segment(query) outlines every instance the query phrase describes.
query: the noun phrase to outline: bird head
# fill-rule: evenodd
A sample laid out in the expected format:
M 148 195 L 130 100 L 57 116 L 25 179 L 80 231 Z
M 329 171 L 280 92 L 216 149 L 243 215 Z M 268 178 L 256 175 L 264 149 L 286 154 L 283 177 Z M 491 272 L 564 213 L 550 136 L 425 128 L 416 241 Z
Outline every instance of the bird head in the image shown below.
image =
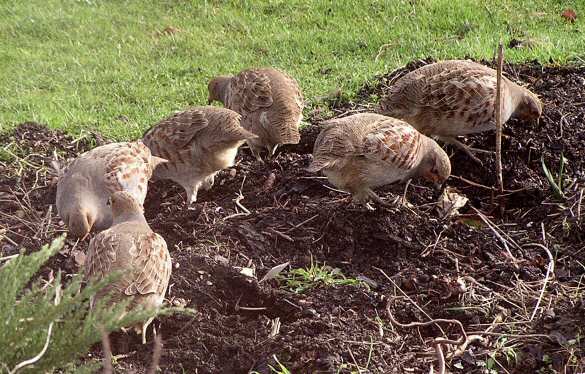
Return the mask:
M 85 239 L 90 232 L 95 222 L 96 218 L 95 212 L 90 209 L 83 209 L 79 208 L 72 211 L 67 218 L 68 232 L 72 237 L 79 238 L 82 240 Z
M 141 204 L 135 199 L 133 195 L 126 191 L 119 191 L 112 194 L 108 200 L 107 204 L 111 207 L 114 222 L 118 222 L 126 220 L 137 215 L 142 216 L 143 212 L 143 208 Z
M 231 77 L 227 76 L 218 76 L 209 81 L 208 86 L 208 105 L 215 101 L 220 101 L 225 104 L 226 91 Z
M 437 186 L 439 186 L 447 180 L 451 173 L 451 164 L 448 156 L 444 150 L 435 142 L 431 139 L 427 139 L 431 142 L 431 146 L 420 167 L 419 174 L 425 179 L 433 183 Z
M 514 117 L 524 121 L 537 121 L 542 114 L 543 109 L 543 105 L 541 101 L 537 95 L 526 89 L 525 88 L 520 96 L 520 100 L 516 109 L 514 113 Z

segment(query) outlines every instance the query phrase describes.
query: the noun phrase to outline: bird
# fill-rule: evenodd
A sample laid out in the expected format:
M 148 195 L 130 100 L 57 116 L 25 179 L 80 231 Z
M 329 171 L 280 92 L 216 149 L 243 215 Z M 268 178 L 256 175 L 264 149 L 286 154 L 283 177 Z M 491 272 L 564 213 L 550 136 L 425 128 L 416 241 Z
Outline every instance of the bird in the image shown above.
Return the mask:
M 91 230 L 100 231 L 110 227 L 112 220 L 111 209 L 105 205 L 110 195 L 117 191 L 128 191 L 143 205 L 147 191 L 147 184 L 155 167 L 167 161 L 152 155 L 150 151 L 141 141 L 137 142 L 127 142 L 113 143 L 100 146 L 82 154 L 72 161 L 64 170 L 59 172 L 56 195 L 56 205 L 59 215 L 67 225 L 69 235 L 78 238 L 85 238 Z
M 495 129 L 496 70 L 475 62 L 464 60 L 448 60 L 427 65 L 411 72 L 398 79 L 388 90 L 380 102 L 380 113 L 401 119 L 409 123 L 422 133 L 429 136 L 434 136 L 446 143 L 452 144 L 462 149 L 474 160 L 479 161 L 471 152 L 470 148 L 458 141 L 456 137 Z M 539 120 L 543 110 L 543 104 L 536 94 L 502 76 L 502 124 L 512 117 L 527 121 Z
M 374 113 L 362 113 L 326 121 L 314 144 L 313 161 L 307 169 L 310 172 L 322 172 L 332 184 L 338 188 L 351 193 L 354 203 L 367 203 L 370 198 L 379 204 L 387 205 L 372 189 L 399 181 L 404 182 L 412 178 L 419 176 L 438 184 L 443 182 L 450 176 L 451 166 L 448 155 L 434 140 L 420 133 L 413 127 L 404 121 Z
M 246 141 L 253 155 L 258 161 L 262 161 L 261 153 L 265 148 L 268 153 L 268 158 L 272 158 L 280 144 L 298 144 L 300 140 L 299 125 L 303 117 L 304 103 L 302 93 L 296 80 L 285 73 L 273 68 L 263 68 L 259 69 L 247 69 L 234 76 L 221 76 L 213 78 L 208 85 L 209 96 L 208 105 L 215 101 L 221 101 L 225 107 L 242 114 L 242 126 L 259 137 Z
M 112 194 L 109 200 L 113 217 L 113 223 L 110 228 L 99 233 L 91 239 L 84 264 L 85 270 L 84 277 L 86 281 L 100 281 L 117 272 L 119 276 L 109 283 L 90 300 L 90 307 L 94 309 L 99 300 L 108 295 L 108 305 L 129 302 L 121 318 L 129 311 L 141 306 L 145 310 L 156 310 L 162 306 L 171 275 L 172 264 L 167 245 L 163 237 L 151 230 L 144 216 L 142 204 L 130 193 L 126 191 L 119 191 Z M 142 342 L 146 344 L 146 330 L 154 317 L 130 327 L 142 335 Z
M 213 186 L 215 176 L 220 170 L 233 166 L 238 149 L 246 140 L 256 138 L 254 134 L 244 129 L 240 124 L 240 115 L 232 110 L 209 106 L 204 107 L 194 107 L 175 114 L 163 120 L 144 133 L 143 141 L 153 154 L 169 161 L 161 165 L 154 170 L 154 179 L 170 179 L 183 186 L 189 204 L 196 202 L 199 188 L 209 189 Z

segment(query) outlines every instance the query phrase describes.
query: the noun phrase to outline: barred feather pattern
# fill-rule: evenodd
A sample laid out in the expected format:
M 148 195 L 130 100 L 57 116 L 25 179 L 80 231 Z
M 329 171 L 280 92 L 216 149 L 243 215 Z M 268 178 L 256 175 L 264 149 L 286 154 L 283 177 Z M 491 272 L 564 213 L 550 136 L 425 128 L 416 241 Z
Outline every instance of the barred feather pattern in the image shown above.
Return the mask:
M 447 154 L 432 140 L 421 134 L 406 122 L 393 118 L 371 113 L 362 113 L 326 122 L 316 141 L 313 154 L 314 160 L 307 170 L 315 172 L 321 170 L 335 186 L 350 192 L 359 200 L 371 193 L 370 188 L 392 183 L 414 177 L 431 169 L 435 162 L 449 163 Z M 426 170 L 420 170 L 423 163 Z
M 276 144 L 297 144 L 300 140 L 299 124 L 302 118 L 302 112 L 304 105 L 302 94 L 296 80 L 285 73 L 275 69 L 262 69 L 246 70 L 233 77 L 228 88 L 226 107 L 236 111 L 242 115 L 242 126 L 259 136 L 258 143 L 262 146 L 270 146 Z
M 255 135 L 243 128 L 240 124 L 241 116 L 232 110 L 209 106 L 192 108 L 169 117 L 153 127 L 144 135 L 143 141 L 150 149 L 153 155 L 166 159 L 168 162 L 158 166 L 154 173 L 155 177 L 161 179 L 170 179 L 182 185 L 189 194 L 195 193 L 202 181 L 223 169 L 232 166 L 239 147 L 244 141 L 255 137 Z
M 145 223 L 126 222 L 115 226 L 98 234 L 91 240 L 85 264 L 86 269 L 85 274 L 86 279 L 102 280 L 114 271 L 120 271 L 120 277 L 110 284 L 98 295 L 98 298 L 108 293 L 112 298 L 112 302 L 122 301 L 126 297 L 152 295 L 148 298 L 137 298 L 135 302 L 149 304 L 143 306 L 153 308 L 159 306 L 167 289 L 172 268 L 170 255 L 165 241 L 161 236 L 151 231 Z M 154 299 L 156 305 L 152 305 Z
M 452 136 L 481 132 L 495 128 L 495 115 L 494 110 L 496 83 L 496 74 L 495 70 L 471 61 L 446 61 L 422 67 L 401 77 L 389 90 L 381 102 L 382 112 L 391 116 L 404 119 L 423 133 L 429 135 Z M 515 110 L 515 104 L 524 90 L 504 77 L 503 82 L 503 121 L 507 121 Z

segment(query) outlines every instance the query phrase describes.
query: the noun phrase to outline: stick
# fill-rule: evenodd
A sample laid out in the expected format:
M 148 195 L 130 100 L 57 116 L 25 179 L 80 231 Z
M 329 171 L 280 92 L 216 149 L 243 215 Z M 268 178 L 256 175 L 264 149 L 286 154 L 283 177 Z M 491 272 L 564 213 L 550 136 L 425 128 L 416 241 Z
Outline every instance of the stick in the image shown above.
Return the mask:
M 103 369 L 102 374 L 113 374 L 112 359 L 112 354 L 110 341 L 108 335 L 103 327 L 100 327 L 100 331 L 102 342 L 103 356 L 104 354 L 103 361 Z
M 438 374 L 446 374 L 446 369 L 445 358 L 442 345 L 447 345 L 463 346 L 463 351 L 471 342 L 481 340 L 481 337 L 476 335 L 472 336 L 467 335 L 463 326 L 459 320 L 449 319 L 436 319 L 426 322 L 413 322 L 405 324 L 398 322 L 394 317 L 390 309 L 390 303 L 388 303 L 386 307 L 386 311 L 392 324 L 402 328 L 422 327 L 434 324 L 438 325 L 439 322 L 454 324 L 458 326 L 461 332 L 461 336 L 456 340 L 445 338 L 435 338 L 433 341 L 433 345 L 438 363 Z M 431 372 L 433 372 L 431 368 Z
M 531 243 L 524 246 L 535 246 L 540 248 L 544 250 L 549 258 L 549 262 L 547 270 L 541 291 L 538 299 L 529 321 L 533 320 L 539 308 L 545 293 L 546 288 L 548 283 L 550 279 L 551 274 L 554 270 L 554 259 L 549 249 L 545 246 L 541 244 L 537 243 Z
M 36 356 L 32 358 L 19 363 L 8 373 L 11 374 L 16 374 L 19 370 L 31 365 L 32 365 L 40 360 L 46 352 L 48 348 L 50 341 L 51 336 L 54 323 L 54 321 L 49 324 L 47 333 L 47 337 L 44 345 L 41 351 Z M 54 304 L 57 305 L 60 303 L 61 293 L 61 284 L 56 285 L 55 295 L 55 299 Z
M 161 335 L 156 335 L 154 341 L 154 346 L 151 364 L 147 373 L 150 374 L 155 374 L 157 370 L 160 361 L 162 350 L 162 339 Z
M 501 89 L 502 71 L 504 54 L 503 56 L 503 43 L 500 40 L 498 47 L 497 71 L 495 111 L 496 131 L 496 167 L 498 186 L 501 193 L 504 191 L 502 171 L 502 163 L 501 146 L 502 130 L 501 107 Z

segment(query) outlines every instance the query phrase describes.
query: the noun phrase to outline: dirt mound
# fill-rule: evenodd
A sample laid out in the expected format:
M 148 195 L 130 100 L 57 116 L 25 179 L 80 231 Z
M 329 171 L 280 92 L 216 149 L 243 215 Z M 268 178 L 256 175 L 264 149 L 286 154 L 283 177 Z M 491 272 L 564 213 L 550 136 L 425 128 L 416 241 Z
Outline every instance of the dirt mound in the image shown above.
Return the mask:
M 453 323 L 403 329 L 390 323 L 389 312 L 402 323 L 440 318 L 460 320 L 468 336 L 481 333 L 482 341 L 473 340 L 463 354 L 454 354 L 455 346 L 446 354 L 451 372 L 476 373 L 503 365 L 509 372 L 526 373 L 548 368 L 573 372 L 585 366 L 580 327 L 585 321 L 580 280 L 585 273 L 582 205 L 585 176 L 585 97 L 583 68 L 554 68 L 531 64 L 506 66 L 508 76 L 527 82 L 545 103 L 544 115 L 537 126 L 510 120 L 504 132 L 504 176 L 507 192 L 499 197 L 491 187 L 495 182 L 493 156 L 480 155 L 485 166 L 480 167 L 458 151 L 451 150 L 454 177 L 449 181 L 471 200 L 458 218 L 443 220 L 433 207 L 438 195 L 430 186 L 416 181 L 407 194 L 414 207 L 380 208 L 372 212 L 349 203 L 346 195 L 332 190 L 322 177 L 306 172 L 318 126 L 305 128 L 301 145 L 284 147 L 275 159 L 264 164 L 255 161 L 243 150 L 235 168 L 221 172 L 212 190 L 201 192 L 197 204 L 187 208 L 183 189 L 168 181 L 151 182 L 144 210 L 151 227 L 168 241 L 174 266 L 168 298 L 172 302 L 184 301 L 198 312 L 193 316 L 174 315 L 155 322 L 164 339 L 162 372 L 243 373 L 253 370 L 266 374 L 280 362 L 293 373 L 347 373 L 361 370 L 374 373 L 428 372 L 429 364 L 436 364 L 432 346 L 433 338 L 447 336 L 457 340 L 462 334 Z M 104 141 L 94 134 L 79 140 L 34 124 L 25 124 L 0 138 L 0 144 L 10 145 L 11 155 L 0 162 L 1 256 L 13 254 L 19 245 L 35 250 L 65 229 L 54 211 L 55 178 L 49 166 L 55 152 L 61 157 L 71 157 Z M 394 78 L 428 62 L 419 61 L 379 79 L 379 84 L 362 88 L 357 102 L 337 104 L 333 109 L 338 116 L 373 108 L 372 98 L 379 97 Z M 118 361 L 121 370 L 143 372 L 150 362 L 151 346 L 142 346 L 136 338 L 123 349 L 131 355 Z M 305 292 L 292 292 L 299 285 L 283 278 L 258 282 L 274 266 L 287 262 L 291 269 L 305 268 L 308 274 Z M 542 159 L 556 175 L 561 154 L 569 160 L 565 172 L 565 198 L 555 199 L 542 169 Z M 70 251 L 86 251 L 87 241 L 69 244 L 45 269 L 75 273 L 79 269 Z M 494 149 L 493 135 L 472 136 L 465 142 L 479 148 Z M 547 250 L 555 257 L 555 268 L 541 296 L 549 262 Z M 380 193 L 385 199 L 402 194 L 402 186 L 392 186 Z

